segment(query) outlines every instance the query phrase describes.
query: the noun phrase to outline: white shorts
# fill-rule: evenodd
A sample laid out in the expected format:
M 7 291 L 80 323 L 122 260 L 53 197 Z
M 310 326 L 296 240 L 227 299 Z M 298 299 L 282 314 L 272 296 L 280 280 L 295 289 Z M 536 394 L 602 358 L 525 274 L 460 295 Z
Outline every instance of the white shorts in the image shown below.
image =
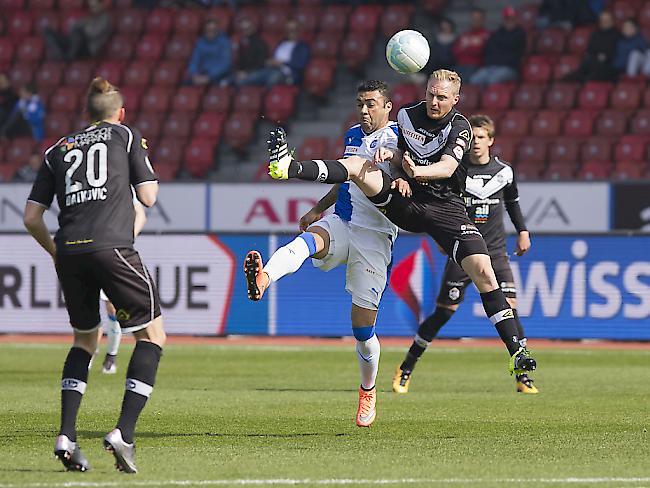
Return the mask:
M 329 215 L 311 225 L 323 227 L 330 235 L 330 246 L 328 255 L 322 260 L 312 259 L 313 265 L 324 271 L 328 271 L 342 264 L 347 264 L 346 277 L 346 290 L 352 297 L 353 304 L 366 309 L 377 310 L 387 281 L 388 270 L 392 257 L 393 237 L 388 234 L 348 224 L 335 215 Z
M 111 301 L 110 300 L 105 293 L 103 289 L 101 289 L 100 292 L 100 300 L 107 302 Z

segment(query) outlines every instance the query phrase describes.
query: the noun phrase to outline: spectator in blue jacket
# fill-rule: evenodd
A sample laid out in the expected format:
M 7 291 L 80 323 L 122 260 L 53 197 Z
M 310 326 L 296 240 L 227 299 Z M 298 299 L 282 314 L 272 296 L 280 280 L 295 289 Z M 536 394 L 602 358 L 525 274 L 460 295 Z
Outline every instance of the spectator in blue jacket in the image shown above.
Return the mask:
M 271 58 L 267 60 L 265 68 L 252 72 L 246 79 L 240 81 L 240 85 L 261 85 L 272 86 L 276 84 L 300 84 L 302 80 L 302 74 L 309 60 L 310 55 L 308 45 L 299 39 L 299 24 L 294 20 L 289 20 L 286 25 L 286 37 L 276 48 Z
M 44 105 L 37 93 L 34 85 L 30 83 L 21 87 L 19 91 L 19 98 L 9 116 L 2 127 L 0 127 L 0 137 L 6 136 L 11 137 L 32 136 L 37 142 L 41 142 L 44 137 L 44 128 L 45 110 Z
M 220 30 L 219 23 L 214 19 L 209 19 L 204 26 L 203 36 L 197 40 L 188 68 L 190 82 L 195 85 L 200 85 L 215 84 L 228 77 L 230 74 L 232 63 L 232 49 L 230 40 L 227 35 Z
M 483 86 L 492 84 L 509 82 L 517 79 L 526 46 L 526 33 L 519 25 L 516 10 L 512 7 L 508 6 L 503 9 L 503 23 L 501 27 L 492 33 L 486 44 L 484 55 L 485 65 L 473 74 L 469 81 L 470 83 Z
M 638 25 L 635 20 L 630 18 L 623 23 L 621 31 L 622 35 L 618 41 L 614 58 L 614 66 L 619 73 L 634 76 L 641 74 L 648 76 L 650 75 L 650 45 L 643 35 L 639 31 Z

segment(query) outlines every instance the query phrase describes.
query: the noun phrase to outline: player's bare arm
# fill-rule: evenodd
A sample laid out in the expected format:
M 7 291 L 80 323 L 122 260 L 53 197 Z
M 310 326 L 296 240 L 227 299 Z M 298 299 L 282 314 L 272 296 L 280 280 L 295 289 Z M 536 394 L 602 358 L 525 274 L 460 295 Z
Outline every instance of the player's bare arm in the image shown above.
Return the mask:
M 141 184 L 136 187 L 136 195 L 139 202 L 143 205 L 148 208 L 152 207 L 156 203 L 159 186 L 157 181 L 146 182 Z
M 46 209 L 45 207 L 34 202 L 28 201 L 24 211 L 24 224 L 27 230 L 42 247 L 54 258 L 56 254 L 56 247 L 45 224 L 43 216 Z
M 408 176 L 422 182 L 433 180 L 450 178 L 452 176 L 458 166 L 458 161 L 450 155 L 443 155 L 437 163 L 426 166 L 417 166 L 406 152 L 402 159 L 402 167 Z
M 516 256 L 522 256 L 531 248 L 531 243 L 529 231 L 522 231 L 518 234 L 515 252 Z
M 309 226 L 320 218 L 321 214 L 335 204 L 337 199 L 340 184 L 334 184 L 329 192 L 318 201 L 316 205 L 300 218 L 299 223 L 299 227 L 301 231 L 305 232 Z
M 146 223 L 147 219 L 145 211 L 143 205 L 138 202 L 134 202 L 135 217 L 134 222 L 134 236 L 138 236 Z

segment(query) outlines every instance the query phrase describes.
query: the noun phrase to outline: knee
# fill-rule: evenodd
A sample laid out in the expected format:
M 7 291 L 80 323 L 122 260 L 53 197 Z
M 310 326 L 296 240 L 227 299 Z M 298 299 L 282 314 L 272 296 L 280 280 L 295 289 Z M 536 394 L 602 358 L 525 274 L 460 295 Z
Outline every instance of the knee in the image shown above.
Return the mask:
M 162 317 L 158 316 L 147 328 L 141 330 L 134 333 L 136 340 L 145 340 L 153 343 L 157 345 L 162 348 L 165 346 L 166 340 L 167 337 L 163 327 Z
M 451 312 L 451 314 L 455 313 L 457 310 L 459 306 L 459 304 L 448 304 L 438 303 L 435 305 L 439 308 L 447 310 Z

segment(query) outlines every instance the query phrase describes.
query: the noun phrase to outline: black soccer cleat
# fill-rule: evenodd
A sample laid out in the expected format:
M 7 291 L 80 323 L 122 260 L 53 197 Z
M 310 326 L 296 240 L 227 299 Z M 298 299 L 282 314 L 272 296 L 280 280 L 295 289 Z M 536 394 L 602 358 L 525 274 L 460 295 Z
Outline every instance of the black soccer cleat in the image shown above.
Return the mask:
M 514 374 L 521 375 L 536 369 L 536 360 L 532 357 L 530 352 L 526 348 L 522 347 L 515 353 L 511 357 L 509 363 L 509 373 Z
M 89 463 L 75 442 L 70 441 L 68 437 L 64 435 L 59 435 L 55 441 L 54 454 L 63 464 L 67 471 L 77 471 L 84 472 L 90 469 Z
M 137 473 L 137 468 L 135 464 L 135 443 L 129 444 L 124 441 L 120 430 L 116 428 L 105 436 L 103 443 L 105 449 L 111 453 L 115 459 L 115 466 L 119 471 L 127 473 Z

